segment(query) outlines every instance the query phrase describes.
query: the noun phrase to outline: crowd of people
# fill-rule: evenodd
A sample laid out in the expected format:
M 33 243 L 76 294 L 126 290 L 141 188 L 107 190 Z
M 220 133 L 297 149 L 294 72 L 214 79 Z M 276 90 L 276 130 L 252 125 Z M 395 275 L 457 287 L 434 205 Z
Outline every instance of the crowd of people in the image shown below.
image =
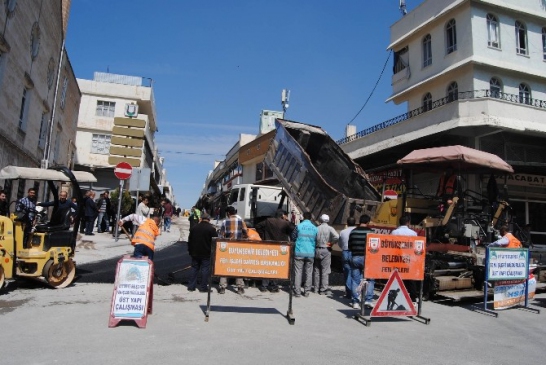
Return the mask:
M 370 221 L 369 215 L 362 215 L 357 226 L 354 218 L 349 218 L 347 222 L 348 227 L 339 234 L 329 223 L 331 218 L 326 214 L 320 215 L 318 227 L 311 220 L 311 212 L 304 212 L 297 224 L 292 223 L 291 215 L 279 209 L 275 215 L 260 222 L 254 227 L 261 240 L 290 241 L 294 243 L 294 281 L 292 289 L 295 297 L 308 297 L 311 292 L 321 295 L 332 295 L 329 283 L 329 275 L 331 271 L 332 246 L 338 242 L 342 250 L 345 285 L 345 295 L 355 308 L 359 306 L 360 298 L 359 288 L 363 279 L 362 275 L 364 267 L 366 238 L 367 234 L 373 232 L 367 226 Z M 210 222 L 211 216 L 205 213 L 201 214 L 200 220 L 189 229 L 188 250 L 192 260 L 188 291 L 194 291 L 198 288 L 198 275 L 202 275 L 199 291 L 207 291 L 211 264 L 212 240 L 217 237 L 231 239 L 248 239 L 251 231 L 237 214 L 235 207 L 229 206 L 226 210 L 227 217 L 221 224 L 219 230 Z M 258 287 L 260 291 L 280 292 L 278 282 L 274 280 L 262 280 Z M 365 305 L 372 308 L 374 284 L 370 279 L 365 296 Z M 244 278 L 235 278 L 235 285 L 239 294 L 243 294 L 245 290 Z M 224 294 L 228 284 L 227 278 L 220 278 L 218 293 Z M 191 214 L 197 214 L 193 208 Z

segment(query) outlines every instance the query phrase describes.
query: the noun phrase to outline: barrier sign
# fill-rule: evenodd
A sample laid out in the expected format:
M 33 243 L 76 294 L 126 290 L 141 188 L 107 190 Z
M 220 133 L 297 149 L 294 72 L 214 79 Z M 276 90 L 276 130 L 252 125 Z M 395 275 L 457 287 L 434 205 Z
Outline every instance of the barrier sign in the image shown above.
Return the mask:
M 394 271 L 384 288 L 379 298 L 370 315 L 372 317 L 376 316 L 380 317 L 395 316 L 417 316 L 417 311 L 411 300 L 410 296 L 397 271 Z
M 134 320 L 139 327 L 146 328 L 147 315 L 152 312 L 153 286 L 153 262 L 145 258 L 142 259 L 132 258 L 127 255 L 118 261 L 116 272 L 116 277 L 110 312 L 109 327 L 115 327 L 122 320 Z
M 393 273 L 397 270 L 401 279 L 406 280 L 424 280 L 425 258 L 425 237 L 417 236 L 403 236 L 393 235 L 367 234 L 367 240 L 364 277 L 376 279 L 389 279 Z
M 209 279 L 209 288 L 207 300 L 207 308 L 205 314 L 205 322 L 209 320 L 211 309 L 211 301 L 212 277 L 228 277 L 245 278 L 289 280 L 292 282 L 293 253 L 294 245 L 285 241 L 236 240 L 232 239 L 216 238 L 213 240 L 211 260 L 212 267 Z M 288 302 L 288 309 L 286 317 L 291 325 L 295 324 L 295 320 L 292 308 L 292 290 L 288 290 L 289 299 Z
M 505 309 L 516 306 L 524 305 L 525 301 L 525 280 L 510 280 L 506 281 L 499 281 L 495 282 L 494 291 L 494 309 Z M 529 279 L 528 299 L 534 298 L 536 287 L 536 279 L 533 277 Z
M 490 247 L 487 252 L 487 264 L 488 262 L 486 281 L 506 280 L 528 279 L 528 249 L 514 249 Z
M 272 243 L 268 244 L 267 241 L 229 240 L 218 240 L 216 244 L 214 266 L 214 270 L 213 274 L 217 276 L 274 279 L 289 279 L 290 272 L 291 252 L 289 243 Z

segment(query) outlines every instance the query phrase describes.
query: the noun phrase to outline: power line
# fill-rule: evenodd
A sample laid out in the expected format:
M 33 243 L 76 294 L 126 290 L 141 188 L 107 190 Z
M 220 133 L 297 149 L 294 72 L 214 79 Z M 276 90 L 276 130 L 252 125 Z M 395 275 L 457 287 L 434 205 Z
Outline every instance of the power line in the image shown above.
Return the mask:
M 211 156 L 226 156 L 222 154 L 218 154 L 200 153 L 190 152 L 172 151 L 167 151 L 159 150 L 159 153 L 168 153 L 181 154 L 192 155 Z
M 357 113 L 351 120 L 351 121 L 347 123 L 347 125 L 351 124 L 358 116 L 362 111 L 365 107 L 369 101 L 377 87 L 381 79 L 386 67 L 391 55 L 392 51 L 392 49 L 388 54 L 387 60 L 385 62 L 382 70 L 372 90 L 369 95 L 364 104 Z

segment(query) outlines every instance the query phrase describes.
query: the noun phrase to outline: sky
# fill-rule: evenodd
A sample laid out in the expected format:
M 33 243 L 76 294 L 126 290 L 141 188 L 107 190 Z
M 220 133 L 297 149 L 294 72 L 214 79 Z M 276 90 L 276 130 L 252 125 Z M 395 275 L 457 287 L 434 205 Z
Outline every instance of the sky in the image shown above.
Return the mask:
M 352 120 L 359 131 L 404 113 L 407 106 L 384 102 L 392 93 L 391 82 L 393 58 L 386 49 L 390 39 L 390 26 L 401 18 L 398 0 L 367 1 L 363 0 L 136 0 L 72 0 L 67 39 L 68 54 L 77 78 L 92 79 L 95 71 L 151 78 L 153 82 L 158 128 L 155 139 L 177 202 L 183 208 L 190 208 L 200 197 L 207 174 L 213 169 L 215 160 L 222 160 L 239 138 L 239 134 L 258 134 L 261 110 L 281 110 L 281 89 L 290 89 L 290 103 L 285 119 L 321 126 L 336 140 L 344 137 L 346 125 Z M 421 0 L 407 0 L 408 11 L 418 6 Z M 355 117 L 369 97 L 368 102 L 360 114 Z

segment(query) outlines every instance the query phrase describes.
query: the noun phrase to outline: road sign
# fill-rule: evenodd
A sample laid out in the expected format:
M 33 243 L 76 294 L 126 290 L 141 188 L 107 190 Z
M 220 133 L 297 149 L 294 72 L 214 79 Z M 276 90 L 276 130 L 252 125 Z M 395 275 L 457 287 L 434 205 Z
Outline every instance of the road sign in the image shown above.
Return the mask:
M 413 304 L 405 286 L 397 271 L 394 271 L 388 281 L 377 302 L 370 315 L 372 317 L 377 316 L 377 317 L 400 316 L 417 316 L 417 311 Z
M 117 178 L 121 180 L 125 180 L 131 177 L 132 171 L 132 167 L 129 163 L 125 162 L 121 162 L 116 165 L 116 166 L 114 170 L 114 173 Z

